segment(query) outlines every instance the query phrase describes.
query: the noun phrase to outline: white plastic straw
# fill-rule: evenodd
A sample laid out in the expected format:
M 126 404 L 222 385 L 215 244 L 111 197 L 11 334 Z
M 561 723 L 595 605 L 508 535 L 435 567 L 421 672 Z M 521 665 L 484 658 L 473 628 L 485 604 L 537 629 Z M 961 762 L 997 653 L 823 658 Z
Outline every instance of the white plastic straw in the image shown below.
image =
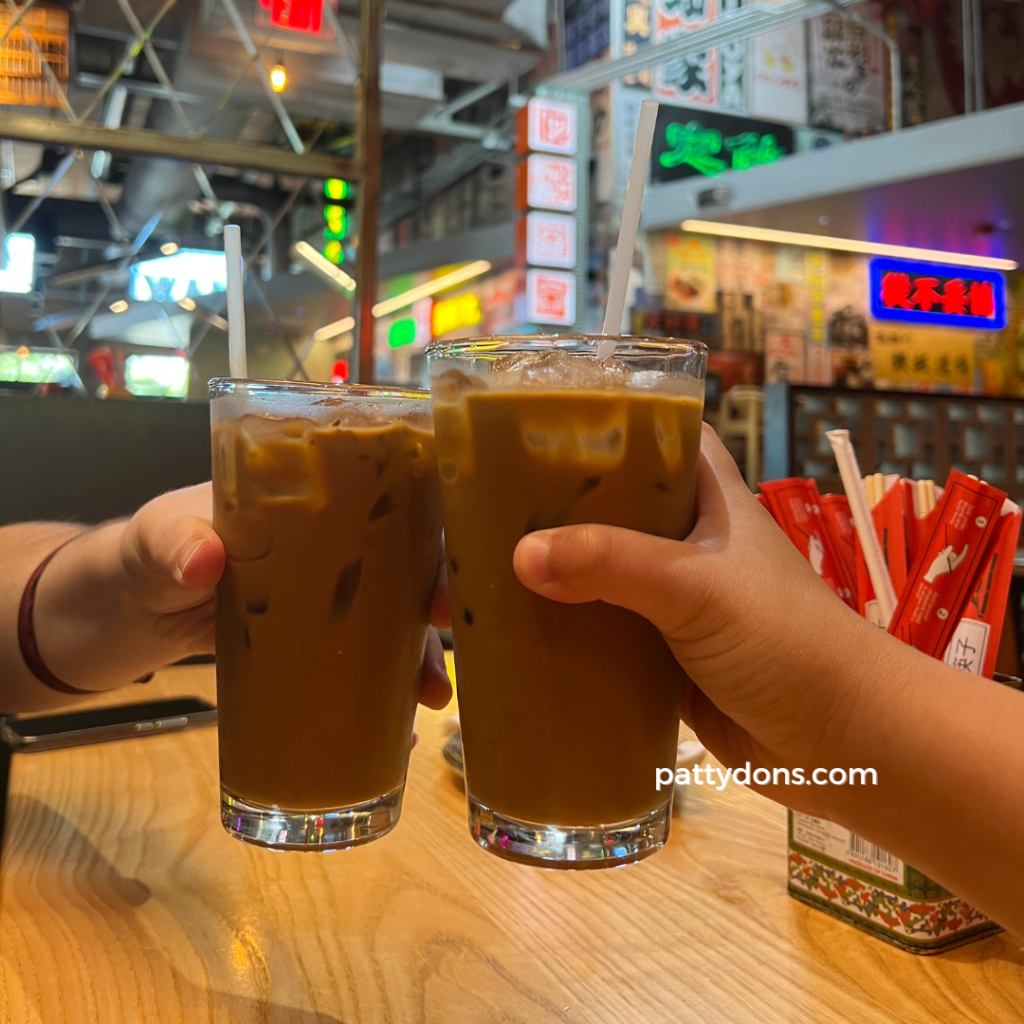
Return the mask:
M 856 531 L 863 551 L 868 572 L 878 605 L 879 615 L 883 628 L 887 628 L 896 608 L 897 598 L 870 513 L 864 484 L 848 430 L 832 430 L 825 433 L 833 449 L 842 481 L 849 503 Z
M 649 99 L 642 102 L 629 175 L 619 235 L 611 272 L 603 331 L 604 335 L 617 336 L 620 332 L 640 215 L 642 198 L 647 177 L 659 103 Z M 597 354 L 598 359 L 607 359 L 614 351 L 615 341 L 610 340 L 600 343 Z
M 246 379 L 248 375 L 247 370 L 243 272 L 240 229 L 237 225 L 226 225 L 223 232 L 226 264 L 229 358 L 231 378 Z

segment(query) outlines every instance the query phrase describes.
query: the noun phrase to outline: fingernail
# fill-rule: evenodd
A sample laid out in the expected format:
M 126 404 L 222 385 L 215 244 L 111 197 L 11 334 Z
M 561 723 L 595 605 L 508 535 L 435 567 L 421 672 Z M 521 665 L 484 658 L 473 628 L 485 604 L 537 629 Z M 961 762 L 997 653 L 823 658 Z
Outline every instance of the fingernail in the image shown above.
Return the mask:
M 527 535 L 520 543 L 520 566 L 525 576 L 535 583 L 545 583 L 550 581 L 551 575 L 549 563 L 549 556 L 551 548 L 550 536 L 545 532 L 537 532 Z
M 184 582 L 184 577 L 188 566 L 195 555 L 204 544 L 204 540 L 193 540 L 183 549 L 178 558 L 175 571 L 179 582 Z

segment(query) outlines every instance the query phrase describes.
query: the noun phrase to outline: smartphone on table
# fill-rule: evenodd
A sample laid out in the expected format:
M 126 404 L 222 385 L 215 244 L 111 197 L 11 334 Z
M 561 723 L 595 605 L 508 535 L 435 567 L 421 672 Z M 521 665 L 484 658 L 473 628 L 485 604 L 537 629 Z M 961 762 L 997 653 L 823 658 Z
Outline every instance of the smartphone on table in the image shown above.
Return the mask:
M 89 710 L 23 718 L 17 717 L 0 718 L 0 739 L 11 751 L 20 753 L 51 750 L 101 742 L 181 731 L 216 724 L 217 708 L 200 698 L 190 697 L 112 706 Z

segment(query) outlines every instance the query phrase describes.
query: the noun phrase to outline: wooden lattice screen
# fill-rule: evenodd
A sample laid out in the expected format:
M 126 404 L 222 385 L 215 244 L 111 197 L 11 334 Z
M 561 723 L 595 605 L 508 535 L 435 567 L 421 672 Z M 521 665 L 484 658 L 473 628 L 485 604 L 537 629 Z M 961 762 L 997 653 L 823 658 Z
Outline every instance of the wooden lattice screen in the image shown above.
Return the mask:
M 971 473 L 1006 491 L 1017 502 L 1024 500 L 1024 401 L 991 397 L 887 391 L 863 391 L 780 384 L 766 387 L 765 422 L 765 477 L 772 480 L 792 475 L 816 479 L 822 493 L 841 493 L 842 485 L 825 431 L 844 427 L 850 431 L 863 473 L 884 472 L 943 483 L 952 467 Z

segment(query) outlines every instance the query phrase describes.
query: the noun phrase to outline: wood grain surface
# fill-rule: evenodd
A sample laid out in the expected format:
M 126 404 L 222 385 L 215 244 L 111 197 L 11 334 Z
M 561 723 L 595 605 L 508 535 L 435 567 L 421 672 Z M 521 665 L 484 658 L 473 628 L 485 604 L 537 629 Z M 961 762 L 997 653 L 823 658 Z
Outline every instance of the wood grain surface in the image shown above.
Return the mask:
M 793 900 L 785 892 L 785 811 L 741 787 L 690 789 L 666 850 L 638 865 L 598 872 L 556 872 L 509 864 L 478 849 L 469 837 L 461 785 L 441 759 L 444 714 L 421 710 L 402 822 L 391 835 L 362 849 L 336 854 L 269 853 L 230 839 L 219 824 L 215 729 L 14 757 L 6 841 L 0 871 L 0 1020 L 8 1024 L 250 1024 L 354 1024 L 359 1021 L 404 1024 L 685 1024 L 794 1024 L 969 1022 L 1011 1024 L 1024 1020 L 1024 953 L 1020 941 L 1003 934 L 930 959 L 905 953 Z M 102 698 L 107 703 L 194 694 L 214 699 L 213 669 L 203 666 L 168 669 L 144 690 Z

